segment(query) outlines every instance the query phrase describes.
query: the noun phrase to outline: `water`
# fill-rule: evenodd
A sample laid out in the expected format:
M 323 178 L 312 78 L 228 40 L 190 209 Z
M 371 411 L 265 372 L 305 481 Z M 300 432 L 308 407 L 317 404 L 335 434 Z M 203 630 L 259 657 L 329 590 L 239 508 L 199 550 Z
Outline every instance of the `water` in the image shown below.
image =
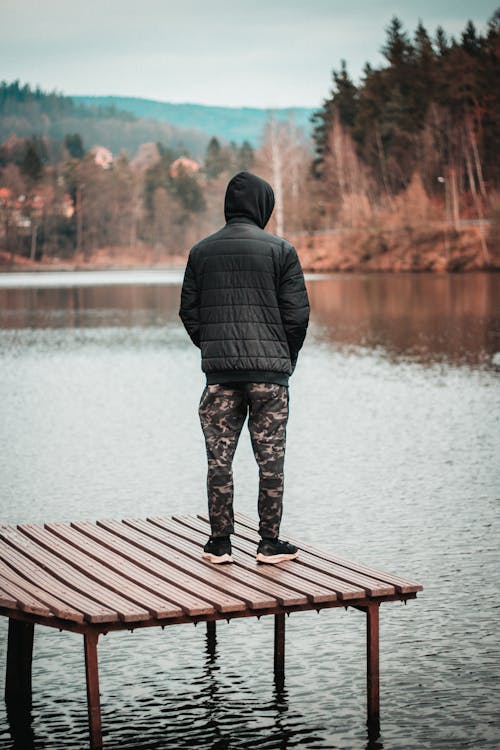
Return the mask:
M 208 653 L 204 626 L 183 626 L 110 634 L 99 642 L 101 688 L 105 747 L 126 750 L 177 748 L 336 748 L 340 750 L 428 748 L 451 750 L 500 747 L 495 682 L 498 660 L 495 607 L 498 526 L 495 515 L 500 495 L 500 276 L 353 275 L 321 277 L 308 282 L 313 312 L 310 331 L 292 381 L 283 530 L 349 557 L 417 579 L 426 587 L 415 601 L 381 606 L 381 736 L 368 738 L 365 725 L 365 622 L 360 611 L 339 609 L 292 614 L 287 620 L 286 688 L 277 691 L 272 679 L 273 617 L 220 623 L 215 658 Z M 178 324 L 179 273 L 97 276 L 80 287 L 74 274 L 38 283 L 0 276 L 0 473 L 2 480 L 2 519 L 8 523 L 205 512 L 205 455 L 196 409 L 203 385 L 198 353 Z M 88 747 L 82 636 L 36 628 L 33 671 L 34 701 L 31 724 L 14 733 L 0 703 L 0 748 L 75 749 Z M 255 516 L 257 476 L 248 436 L 243 434 L 235 461 L 236 507 Z M 5 659 L 6 621 L 0 622 L 1 654 Z

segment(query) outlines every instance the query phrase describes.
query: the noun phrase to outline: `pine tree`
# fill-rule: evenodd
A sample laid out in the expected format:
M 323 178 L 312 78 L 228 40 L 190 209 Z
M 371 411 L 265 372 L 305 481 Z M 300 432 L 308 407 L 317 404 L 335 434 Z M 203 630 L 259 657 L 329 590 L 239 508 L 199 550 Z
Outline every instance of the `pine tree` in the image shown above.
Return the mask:
M 386 30 L 387 36 L 386 42 L 381 51 L 388 61 L 390 66 L 397 69 L 411 61 L 413 54 L 413 49 L 408 34 L 404 31 L 402 22 L 397 16 L 393 16 L 389 25 Z
M 353 127 L 358 109 L 358 90 L 356 86 L 353 82 L 347 70 L 346 61 L 342 58 L 340 71 L 333 71 L 333 76 L 335 87 L 335 92 L 333 98 L 334 106 L 338 111 L 341 124 Z
M 328 137 L 336 112 L 342 124 L 350 127 L 354 125 L 358 109 L 358 90 L 349 75 L 346 65 L 346 61 L 342 59 L 340 71 L 332 70 L 333 85 L 330 98 L 324 101 L 322 109 L 313 114 L 312 121 L 315 125 L 313 135 L 316 146 L 316 157 L 313 167 L 313 173 L 318 177 L 321 173 L 322 165 L 328 150 Z
M 43 163 L 34 146 L 29 142 L 21 166 L 22 173 L 30 180 L 35 183 L 39 181 L 43 173 Z
M 153 201 L 153 197 L 155 192 L 158 187 L 162 187 L 166 189 L 170 188 L 171 179 L 169 173 L 170 165 L 180 154 L 164 147 L 161 143 L 157 143 L 161 158 L 146 170 L 144 178 L 144 205 L 148 216 L 152 217 L 154 208 Z
M 431 40 L 426 30 L 420 20 L 414 35 L 414 80 L 413 89 L 414 113 L 420 130 L 423 127 L 429 104 L 434 99 L 436 55 L 433 48 Z
M 206 205 L 203 193 L 195 177 L 187 172 L 182 166 L 180 166 L 176 177 L 171 180 L 171 184 L 170 191 L 179 201 L 183 208 L 189 213 L 199 213 L 205 210 Z
M 481 45 L 480 40 L 477 35 L 477 31 L 473 22 L 469 20 L 466 27 L 461 36 L 461 46 L 469 55 L 478 56 L 481 51 Z
M 238 150 L 237 158 L 238 166 L 238 170 L 242 171 L 246 171 L 251 169 L 254 163 L 254 151 L 250 143 L 245 139 L 242 144 Z
M 436 30 L 435 39 L 435 45 L 440 56 L 445 56 L 449 49 L 449 46 L 447 36 L 444 30 L 441 26 L 438 26 Z
M 81 159 L 85 155 L 85 151 L 83 146 L 83 142 L 80 134 L 77 133 L 73 134 L 67 134 L 64 139 L 64 144 L 69 153 L 72 158 Z
M 205 158 L 205 172 L 209 178 L 216 178 L 223 170 L 222 151 L 219 140 L 214 135 L 208 143 Z

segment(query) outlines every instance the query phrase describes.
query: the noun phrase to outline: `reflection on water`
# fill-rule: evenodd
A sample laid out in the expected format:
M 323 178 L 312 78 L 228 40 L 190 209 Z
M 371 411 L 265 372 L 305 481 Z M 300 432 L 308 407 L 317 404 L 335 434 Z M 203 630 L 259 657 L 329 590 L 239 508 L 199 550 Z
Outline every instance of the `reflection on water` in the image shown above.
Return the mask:
M 35 750 L 36 746 L 35 737 L 32 724 L 33 719 L 30 708 L 9 705 L 6 712 L 7 716 L 8 729 L 13 742 L 13 750 Z
M 134 692 L 134 685 L 127 685 L 128 705 L 118 705 L 113 711 L 103 710 L 104 744 L 108 750 L 165 750 L 170 747 L 182 750 L 218 750 L 236 748 L 260 748 L 267 750 L 286 750 L 290 748 L 329 748 L 338 747 L 328 741 L 328 727 L 314 717 L 314 712 L 302 713 L 299 707 L 293 705 L 294 699 L 284 685 L 273 684 L 272 672 L 267 673 L 268 686 L 262 695 L 255 695 L 246 675 L 223 672 L 218 659 L 226 656 L 207 637 L 204 658 L 197 670 L 191 664 L 186 678 L 185 692 L 176 692 L 184 681 L 175 674 L 172 687 L 162 685 L 161 676 L 157 675 L 141 683 L 150 691 L 148 697 L 136 688 L 133 702 L 129 699 Z M 65 707 L 65 700 L 59 699 L 49 712 L 39 701 L 31 711 L 10 706 L 7 717 L 7 727 L 13 743 L 13 750 L 36 750 L 43 747 L 52 747 L 42 740 L 43 733 L 34 729 L 43 713 L 44 722 L 48 720 L 56 734 L 61 731 L 75 709 L 74 705 Z M 359 740 L 359 750 L 383 750 L 378 723 L 374 723 Z M 85 726 L 83 721 L 64 746 L 64 750 L 86 746 Z M 124 720 L 127 710 L 135 715 L 130 727 L 126 727 Z M 323 689 L 318 685 L 318 696 Z
M 171 320 L 178 320 L 179 286 L 147 286 L 115 286 L 27 289 L 0 289 L 0 328 L 73 328 L 103 326 L 118 326 L 127 327 L 132 325 L 147 326 L 161 325 Z
M 334 748 L 341 750 L 496 750 L 500 745 L 492 683 L 499 663 L 496 614 L 497 540 L 496 514 L 500 492 L 500 393 L 494 355 L 499 352 L 500 275 L 428 276 L 340 275 L 308 281 L 312 307 L 311 329 L 291 383 L 283 530 L 337 553 L 420 580 L 426 588 L 414 603 L 381 606 L 381 736 L 365 727 L 365 617 L 360 611 L 340 609 L 292 614 L 286 623 L 286 681 L 282 690 L 273 683 L 273 617 L 218 623 L 216 649 L 209 650 L 204 627 L 183 626 L 110 634 L 98 642 L 105 746 L 108 750 Z M 178 319 L 179 284 L 117 285 L 92 287 L 0 289 L 0 463 L 2 520 L 7 523 L 167 515 L 205 512 L 205 450 L 196 410 L 203 384 L 198 351 L 191 345 Z M 88 747 L 82 636 L 39 628 L 35 629 L 32 720 L 9 718 L 0 700 L 0 750 L 13 750 L 13 731 L 19 750 L 81 750 Z M 246 430 L 236 455 L 234 471 L 237 510 L 256 515 L 257 472 Z M 0 652 L 5 655 L 7 627 L 0 617 Z
M 500 274 L 444 275 L 340 275 L 308 285 L 315 319 L 321 328 L 321 335 L 336 344 L 352 345 L 371 348 L 382 347 L 392 355 L 410 357 L 426 363 L 445 361 L 456 364 L 489 365 L 495 353 L 500 353 Z
M 404 357 L 427 363 L 442 361 L 451 363 L 487 366 L 500 364 L 500 274 L 479 273 L 466 275 L 382 274 L 357 274 L 324 276 L 307 282 L 313 312 L 311 333 L 316 339 L 327 341 L 341 348 L 349 347 L 380 348 L 392 357 Z M 178 320 L 179 288 L 180 274 L 175 272 L 168 284 L 160 285 L 161 276 L 153 283 L 139 285 L 141 277 L 134 273 L 130 274 L 133 284 L 124 285 L 121 271 L 120 283 L 109 286 L 114 276 L 109 272 L 101 284 L 96 286 L 83 285 L 40 288 L 0 288 L 0 329 L 114 326 L 160 326 Z M 71 274 L 75 284 L 79 274 Z

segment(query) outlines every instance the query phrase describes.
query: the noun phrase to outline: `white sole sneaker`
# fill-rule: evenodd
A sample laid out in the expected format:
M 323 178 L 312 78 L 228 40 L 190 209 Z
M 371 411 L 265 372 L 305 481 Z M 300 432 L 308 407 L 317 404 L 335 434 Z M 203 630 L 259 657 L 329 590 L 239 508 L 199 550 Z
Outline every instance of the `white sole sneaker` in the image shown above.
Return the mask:
M 299 554 L 299 550 L 296 553 L 290 554 L 264 555 L 263 553 L 257 553 L 256 558 L 257 562 L 265 563 L 270 564 L 274 564 L 289 560 L 292 560 L 297 558 Z
M 229 563 L 233 562 L 233 558 L 228 554 L 220 555 L 218 556 L 210 553 L 202 552 L 202 559 L 206 560 L 214 564 Z

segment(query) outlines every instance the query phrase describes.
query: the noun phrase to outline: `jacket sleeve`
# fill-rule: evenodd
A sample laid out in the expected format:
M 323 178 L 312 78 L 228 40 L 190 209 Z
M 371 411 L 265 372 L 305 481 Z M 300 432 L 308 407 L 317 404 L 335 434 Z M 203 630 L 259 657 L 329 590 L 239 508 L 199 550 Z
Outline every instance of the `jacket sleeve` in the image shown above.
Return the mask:
M 181 295 L 181 302 L 179 314 L 187 332 L 195 345 L 200 348 L 199 302 L 199 292 L 197 287 L 196 278 L 193 267 L 191 254 L 190 254 L 185 271 Z
M 302 269 L 295 248 L 289 244 L 284 255 L 278 290 L 278 302 L 282 321 L 290 350 L 292 368 L 294 368 L 306 334 L 309 318 L 310 307 Z

